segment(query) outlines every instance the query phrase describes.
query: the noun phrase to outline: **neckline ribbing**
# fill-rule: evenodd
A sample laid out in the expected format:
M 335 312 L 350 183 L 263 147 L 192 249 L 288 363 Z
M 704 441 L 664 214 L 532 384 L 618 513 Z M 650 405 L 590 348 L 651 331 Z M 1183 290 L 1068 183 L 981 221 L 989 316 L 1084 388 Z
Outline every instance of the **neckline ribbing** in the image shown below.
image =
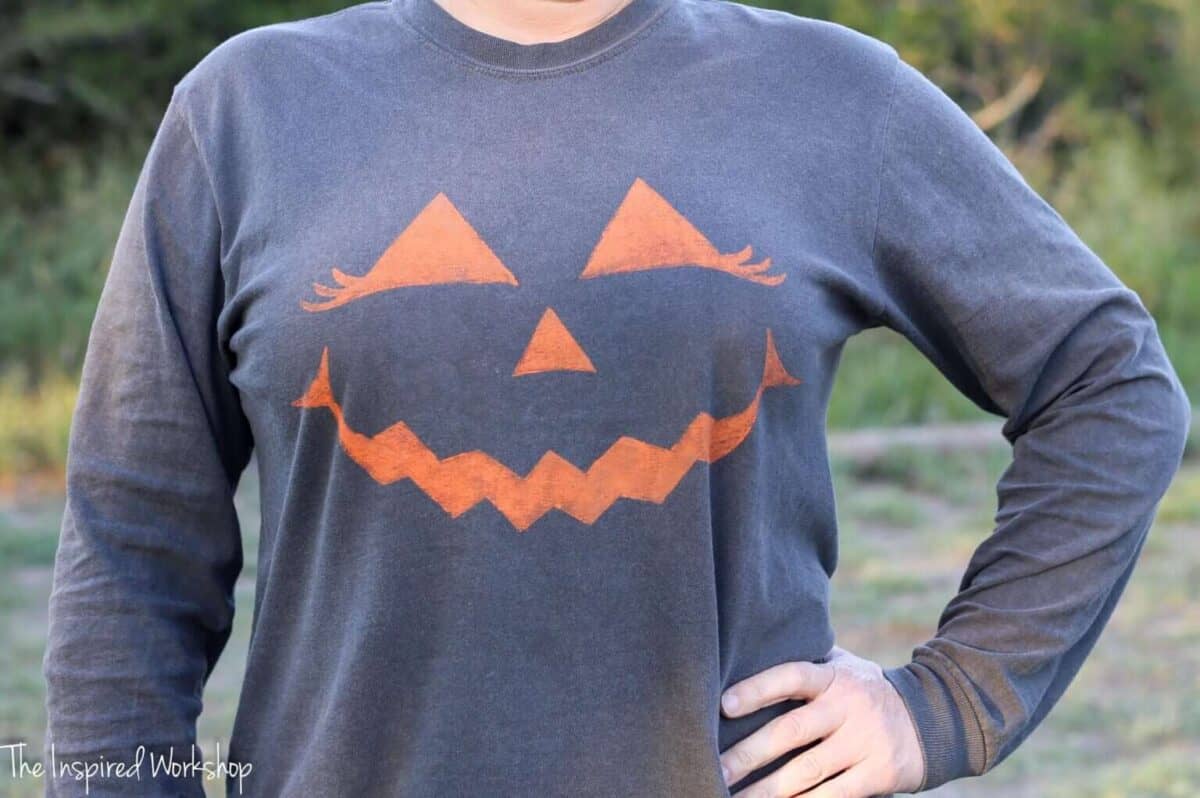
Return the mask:
M 563 40 L 525 44 L 495 36 L 469 26 L 455 17 L 433 0 L 388 0 L 398 14 L 422 35 L 443 48 L 478 65 L 495 70 L 522 74 L 541 73 L 579 66 L 600 56 L 633 36 L 654 20 L 676 0 L 631 0 L 615 13 L 585 31 Z

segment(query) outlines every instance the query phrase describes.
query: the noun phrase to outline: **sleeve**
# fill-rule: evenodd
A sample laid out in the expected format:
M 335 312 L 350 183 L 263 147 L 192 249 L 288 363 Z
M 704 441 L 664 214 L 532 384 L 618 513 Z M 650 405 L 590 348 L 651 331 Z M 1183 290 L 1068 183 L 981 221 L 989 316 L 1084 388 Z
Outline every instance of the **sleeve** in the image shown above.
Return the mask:
M 218 339 L 216 321 L 225 291 L 220 268 L 221 224 L 213 190 L 184 106 L 183 91 L 177 84 L 141 169 L 121 227 L 89 335 L 69 436 L 66 469 L 66 503 L 55 561 L 43 671 L 47 686 L 45 763 L 60 770 L 46 773 L 46 795 L 162 794 L 203 796 L 201 773 L 173 779 L 154 758 L 173 755 L 176 762 L 202 761 L 198 748 L 193 752 L 202 689 L 231 631 L 234 583 L 242 567 L 241 535 L 232 497 L 252 449 L 250 429 L 229 379 L 230 356 Z M 108 762 L 109 773 L 80 778 L 87 763 Z M 131 766 L 123 775 L 111 767 L 115 762 Z
M 933 638 L 914 648 L 910 662 L 883 671 L 902 697 L 918 731 L 927 771 L 920 793 L 957 778 L 981 775 L 1006 758 L 1041 721 L 1064 692 L 1106 624 L 1134 567 L 1162 496 L 1180 464 L 1191 416 L 1190 402 L 1160 342 L 1156 324 L 1140 300 L 1073 232 L 1061 216 L 1028 185 L 1010 161 L 950 98 L 909 63 L 898 59 L 888 115 L 883 127 L 873 256 L 873 320 L 902 334 L 978 407 L 1006 418 L 1001 430 L 1013 454 L 998 482 L 995 527 L 974 551 L 955 595 L 941 613 Z

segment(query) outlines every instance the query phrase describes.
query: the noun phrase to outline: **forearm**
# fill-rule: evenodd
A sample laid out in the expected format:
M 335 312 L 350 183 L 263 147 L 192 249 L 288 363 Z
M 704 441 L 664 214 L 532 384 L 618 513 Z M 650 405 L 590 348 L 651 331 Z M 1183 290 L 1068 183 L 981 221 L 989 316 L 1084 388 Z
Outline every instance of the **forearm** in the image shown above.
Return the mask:
M 1156 323 L 1137 295 L 1098 258 L 961 109 L 918 71 L 899 61 L 891 107 L 880 148 L 881 187 L 873 259 L 875 320 L 902 333 L 977 406 L 1006 417 L 1002 433 L 1012 446 L 1013 459 L 998 481 L 995 529 L 973 552 L 956 594 L 945 608 L 933 637 L 914 650 L 912 663 L 885 671 L 914 713 L 929 768 L 924 789 L 993 768 L 1029 734 L 1060 697 L 1104 627 L 1132 571 L 1160 500 L 1179 465 L 1190 419 L 1190 403 L 1158 336 Z
M 1025 363 L 1023 351 L 1012 351 L 1007 372 L 996 370 L 992 379 L 1018 381 L 1021 374 L 1039 374 L 1023 407 L 1011 415 L 1003 431 L 1013 445 L 1013 459 L 997 484 L 998 507 L 994 532 L 976 549 L 961 580 L 960 590 L 943 611 L 935 636 L 914 650 L 912 663 L 885 671 L 912 709 L 926 746 L 928 788 L 960 776 L 984 774 L 1013 751 L 1060 698 L 1102 631 L 1130 577 L 1159 502 L 1179 464 L 1190 418 L 1189 401 L 1168 363 L 1152 321 L 1131 291 L 1115 289 L 1086 311 L 1058 346 L 1044 350 L 1045 364 Z M 967 323 L 994 324 L 985 310 Z

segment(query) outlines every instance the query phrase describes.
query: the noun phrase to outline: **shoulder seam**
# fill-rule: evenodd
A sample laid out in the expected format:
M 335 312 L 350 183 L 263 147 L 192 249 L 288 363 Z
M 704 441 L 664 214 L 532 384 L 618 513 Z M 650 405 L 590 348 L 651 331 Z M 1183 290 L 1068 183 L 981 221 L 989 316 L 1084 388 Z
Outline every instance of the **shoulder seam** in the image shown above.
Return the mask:
M 193 78 L 199 67 L 217 52 L 234 41 L 253 35 L 266 35 L 274 32 L 303 30 L 305 26 L 314 25 L 357 12 L 386 11 L 391 4 L 391 0 L 368 0 L 320 14 L 266 22 L 241 29 L 223 38 L 213 46 L 177 80 L 177 85 L 182 85 L 199 78 Z

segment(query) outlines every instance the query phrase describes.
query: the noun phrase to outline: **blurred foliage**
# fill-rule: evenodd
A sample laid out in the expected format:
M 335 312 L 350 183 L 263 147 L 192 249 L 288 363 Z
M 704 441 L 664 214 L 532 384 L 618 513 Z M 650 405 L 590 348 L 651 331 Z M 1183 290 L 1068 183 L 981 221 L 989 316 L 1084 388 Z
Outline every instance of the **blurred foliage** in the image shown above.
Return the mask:
M 1186 344 L 1200 334 L 1200 21 L 1200 0 L 761 0 L 758 5 L 840 22 L 887 41 L 958 101 L 1002 147 L 1033 186 L 1047 198 L 1154 313 L 1164 340 L 1189 389 L 1200 398 L 1200 350 Z M 0 0 L 0 323 L 0 369 L 6 399 L 78 370 L 101 285 L 138 169 L 175 81 L 218 43 L 245 28 L 335 11 L 348 5 L 330 0 L 261 0 L 251 3 L 203 0 Z M 868 357 L 852 358 L 857 338 L 847 349 L 829 418 L 831 426 L 969 417 L 977 411 L 898 336 L 872 332 Z M 33 439 L 56 441 L 54 432 Z
M 5 143 L 0 193 L 11 201 L 36 204 L 60 196 L 58 175 L 81 157 L 88 166 L 107 155 L 106 147 L 131 135 L 144 137 L 161 116 L 175 81 L 218 43 L 243 29 L 276 21 L 328 12 L 346 4 L 323 0 L 278 0 L 243 3 L 224 0 L 40 0 L 29 2 L 0 1 L 0 123 Z

